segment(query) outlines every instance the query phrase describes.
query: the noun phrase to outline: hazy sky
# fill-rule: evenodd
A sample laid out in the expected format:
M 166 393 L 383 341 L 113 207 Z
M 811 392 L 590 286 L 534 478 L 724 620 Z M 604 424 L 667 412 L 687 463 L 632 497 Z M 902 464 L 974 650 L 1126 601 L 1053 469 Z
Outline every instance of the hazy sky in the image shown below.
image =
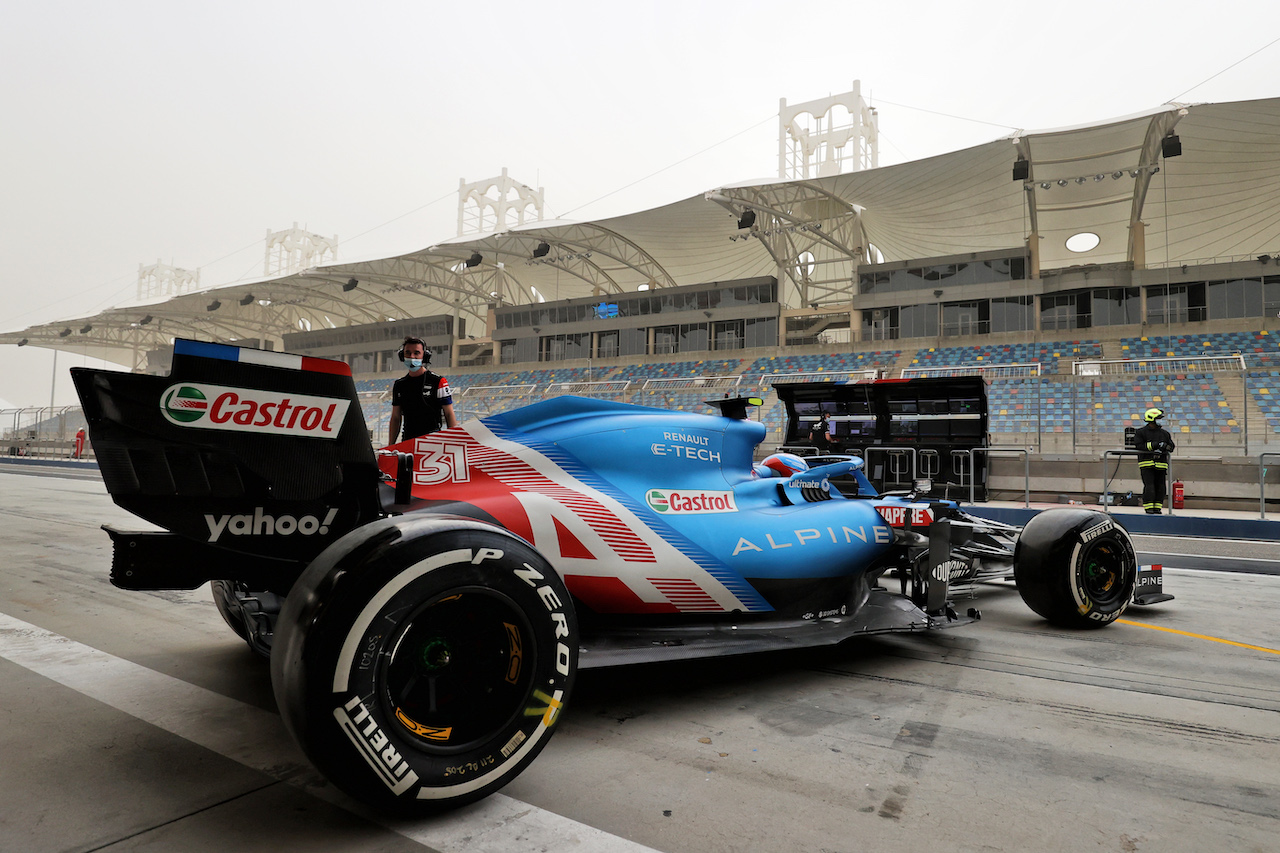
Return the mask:
M 420 249 L 456 233 L 458 183 L 500 174 L 545 190 L 548 217 L 592 218 L 656 206 L 730 182 L 776 175 L 778 98 L 797 103 L 848 90 L 856 78 L 880 113 L 882 166 L 1002 138 L 1016 128 L 1035 130 L 1091 122 L 1147 110 L 1168 101 L 1229 101 L 1280 96 L 1280 8 L 1254 2 L 909 2 L 576 2 L 443 4 L 434 2 L 75 2 L 0 0 L 0 331 L 81 316 L 135 300 L 138 264 L 162 261 L 200 270 L 202 288 L 262 275 L 264 233 L 298 224 L 339 240 L 341 261 Z M 0 346 L 0 399 L 19 405 L 48 405 L 53 362 L 50 350 Z M 75 402 L 66 368 L 86 360 L 59 354 L 56 403 Z

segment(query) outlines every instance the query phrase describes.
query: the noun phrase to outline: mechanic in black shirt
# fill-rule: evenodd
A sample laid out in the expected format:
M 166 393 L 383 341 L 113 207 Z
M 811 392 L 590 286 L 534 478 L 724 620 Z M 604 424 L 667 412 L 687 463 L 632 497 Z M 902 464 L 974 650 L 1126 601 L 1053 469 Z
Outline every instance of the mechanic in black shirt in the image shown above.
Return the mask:
M 1145 424 L 1134 433 L 1134 447 L 1139 453 L 1139 468 L 1143 483 L 1143 506 L 1147 514 L 1162 514 L 1170 453 L 1176 448 L 1170 435 L 1158 422 L 1164 415 L 1163 409 L 1152 407 L 1144 413 Z
M 832 437 L 830 431 L 830 414 L 824 411 L 820 415 L 819 421 L 812 426 L 810 436 L 812 442 L 820 455 L 824 455 L 832 451 Z
M 396 355 L 409 369 L 408 374 L 394 382 L 392 390 L 392 406 L 390 418 L 390 443 L 394 444 L 401 440 L 407 440 L 435 432 L 445 426 L 452 428 L 458 425 L 447 380 L 427 369 L 430 359 L 430 353 L 421 339 L 407 336 Z M 403 421 L 403 438 L 399 437 Z

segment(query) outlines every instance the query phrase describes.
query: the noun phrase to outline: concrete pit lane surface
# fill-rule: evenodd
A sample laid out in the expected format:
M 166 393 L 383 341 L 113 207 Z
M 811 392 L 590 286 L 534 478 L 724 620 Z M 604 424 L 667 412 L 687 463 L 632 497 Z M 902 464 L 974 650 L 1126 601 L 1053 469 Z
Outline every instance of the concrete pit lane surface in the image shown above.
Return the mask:
M 1128 611 L 1119 623 L 1097 632 L 1055 630 L 1028 610 L 1010 584 L 987 585 L 959 606 L 982 608 L 982 622 L 935 634 L 870 638 L 829 650 L 584 672 L 552 742 L 528 770 L 494 798 L 428 821 L 391 821 L 369 813 L 324 782 L 290 741 L 274 708 L 268 668 L 222 622 L 205 587 L 191 592 L 134 593 L 109 584 L 110 547 L 102 523 L 141 530 L 146 525 L 114 506 L 91 470 L 40 471 L 0 465 L 0 851 L 524 851 L 765 851 L 960 850 L 1143 851 L 1273 850 L 1280 827 L 1280 620 L 1280 576 L 1236 571 L 1166 569 L 1165 585 L 1176 601 Z M 1219 559 L 1259 552 L 1256 543 L 1222 543 L 1206 550 Z

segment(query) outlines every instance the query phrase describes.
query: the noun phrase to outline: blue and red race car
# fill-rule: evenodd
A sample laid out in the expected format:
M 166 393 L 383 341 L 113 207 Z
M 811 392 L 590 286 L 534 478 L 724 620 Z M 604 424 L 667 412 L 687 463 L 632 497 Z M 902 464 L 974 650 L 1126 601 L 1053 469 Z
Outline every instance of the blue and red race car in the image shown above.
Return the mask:
M 209 581 L 224 619 L 255 649 L 270 656 L 275 694 L 288 728 L 320 771 L 351 795 L 387 813 L 420 814 L 482 798 L 516 776 L 544 747 L 569 700 L 579 668 L 836 644 L 855 635 L 948 628 L 978 617 L 957 612 L 948 594 L 958 585 L 1012 577 L 1030 608 L 1056 624 L 1092 629 L 1112 622 L 1131 602 L 1139 572 L 1130 538 L 1111 516 L 1078 508 L 1042 513 L 1021 529 L 973 517 L 952 502 L 876 493 L 856 456 L 830 457 L 815 467 L 785 453 L 754 463 L 766 428 L 746 417 L 750 399 L 709 400 L 720 415 L 700 415 L 576 397 L 551 399 L 379 450 L 372 448 L 349 369 L 341 362 L 178 339 L 170 377 L 73 369 L 104 481 L 116 502 L 165 532 L 109 531 L 115 543 L 111 580 L 128 589 L 195 588 Z

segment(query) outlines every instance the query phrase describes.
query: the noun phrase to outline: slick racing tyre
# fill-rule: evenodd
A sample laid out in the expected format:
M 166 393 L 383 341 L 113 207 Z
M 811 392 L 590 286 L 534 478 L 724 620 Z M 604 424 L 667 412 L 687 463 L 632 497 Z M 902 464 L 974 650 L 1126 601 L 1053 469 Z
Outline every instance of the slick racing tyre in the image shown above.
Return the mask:
M 1133 595 L 1137 574 L 1137 564 L 1133 546 L 1126 531 L 1109 516 L 1094 510 L 1047 510 L 1034 516 L 1021 532 L 1014 552 L 1014 574 L 1017 587 L 1024 601 L 1033 611 L 1056 625 L 1073 628 L 1099 628 L 1111 623 L 1123 613 Z
M 272 684 L 285 724 L 314 765 L 338 788 L 383 813 L 417 817 L 480 799 L 516 777 L 546 745 L 571 692 L 577 669 L 578 628 L 570 597 L 555 570 L 522 539 L 479 521 L 444 519 L 407 520 L 403 517 L 375 522 L 350 533 L 319 556 L 290 591 L 278 621 L 272 656 Z

